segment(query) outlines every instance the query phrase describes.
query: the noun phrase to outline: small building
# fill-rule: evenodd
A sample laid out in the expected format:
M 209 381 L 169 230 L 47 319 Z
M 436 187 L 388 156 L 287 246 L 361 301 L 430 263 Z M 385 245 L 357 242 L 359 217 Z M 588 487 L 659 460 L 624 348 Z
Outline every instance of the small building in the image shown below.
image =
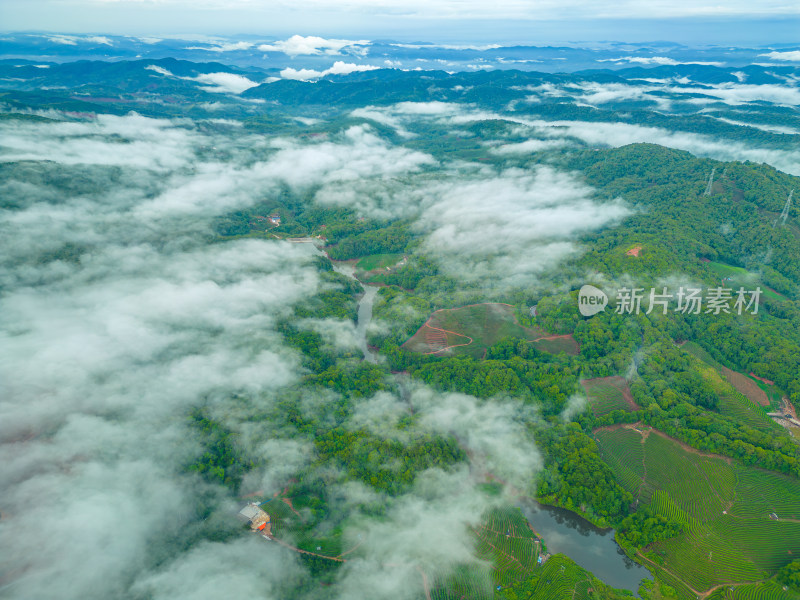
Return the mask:
M 268 536 L 271 532 L 271 525 L 270 516 L 255 503 L 250 503 L 243 508 L 242 508 L 238 514 L 239 518 L 246 522 L 253 531 L 260 531 L 266 533 Z
M 778 521 L 777 520 L 779 519 L 778 515 L 774 512 L 773 512 L 769 514 L 770 519 Z
M 269 220 L 272 224 L 277 226 L 281 224 L 281 219 L 280 215 L 276 213 L 269 216 Z

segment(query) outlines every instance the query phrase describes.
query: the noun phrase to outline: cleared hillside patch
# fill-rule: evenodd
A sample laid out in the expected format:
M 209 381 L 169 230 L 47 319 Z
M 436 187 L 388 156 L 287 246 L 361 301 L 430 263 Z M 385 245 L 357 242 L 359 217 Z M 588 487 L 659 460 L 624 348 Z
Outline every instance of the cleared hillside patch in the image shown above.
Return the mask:
M 403 347 L 412 352 L 442 356 L 465 354 L 479 359 L 485 356 L 487 349 L 506 337 L 513 337 L 530 341 L 543 351 L 555 354 L 563 352 L 574 355 L 579 352 L 579 346 L 571 335 L 554 335 L 538 328 L 526 328 L 517 322 L 514 306 L 498 303 L 483 303 L 456 308 L 436 310 L 410 339 L 404 343 Z

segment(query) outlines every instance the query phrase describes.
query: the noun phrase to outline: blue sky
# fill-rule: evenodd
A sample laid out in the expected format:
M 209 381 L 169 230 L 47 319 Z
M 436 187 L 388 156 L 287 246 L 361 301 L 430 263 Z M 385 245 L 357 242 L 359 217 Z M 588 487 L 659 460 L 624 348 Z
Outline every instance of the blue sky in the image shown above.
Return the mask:
M 797 43 L 800 29 L 800 3 L 781 0 L 658 0 L 647 2 L 636 0 L 603 1 L 597 0 L 302 0 L 293 1 L 255 0 L 0 0 L 0 27 L 6 31 L 47 31 L 140 34 L 196 33 L 284 35 L 293 33 L 376 37 L 380 36 L 406 40 L 473 40 L 505 42 L 548 43 L 557 41 L 644 40 L 672 40 L 687 43 L 745 44 Z

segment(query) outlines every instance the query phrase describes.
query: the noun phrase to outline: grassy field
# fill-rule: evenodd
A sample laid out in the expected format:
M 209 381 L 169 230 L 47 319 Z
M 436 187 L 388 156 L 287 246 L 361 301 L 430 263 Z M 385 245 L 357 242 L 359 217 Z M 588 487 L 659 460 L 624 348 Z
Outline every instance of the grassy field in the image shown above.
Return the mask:
M 452 309 L 444 309 L 434 312 L 429 319 L 403 346 L 410 351 L 422 353 L 433 353 L 441 355 L 465 354 L 482 359 L 487 349 L 505 337 L 514 337 L 531 341 L 543 351 L 551 353 L 565 352 L 573 355 L 578 353 L 579 347 L 572 336 L 554 336 L 538 328 L 527 328 L 520 325 L 516 319 L 513 306 L 502 304 L 487 303 L 473 305 Z
M 601 416 L 615 410 L 638 410 L 638 406 L 634 402 L 626 380 L 618 376 L 613 376 L 580 381 L 586 392 L 591 410 L 597 416 Z
M 356 269 L 362 271 L 371 271 L 377 269 L 384 269 L 387 267 L 393 267 L 403 259 L 403 254 L 377 254 L 364 257 L 359 260 L 356 265 Z
M 659 574 L 679 574 L 682 582 L 698 592 L 705 592 L 721 584 L 755 583 L 772 577 L 778 569 L 800 553 L 800 481 L 755 468 L 742 466 L 726 459 L 700 454 L 656 432 L 642 428 L 642 434 L 627 428 L 599 430 L 595 433 L 603 455 L 623 486 L 644 502 L 649 502 L 656 511 L 682 523 L 684 530 L 679 536 L 652 545 L 643 551 L 650 565 L 659 569 Z M 770 513 L 777 513 L 778 521 L 771 518 Z
M 716 275 L 723 286 L 733 288 L 735 292 L 739 287 L 743 287 L 748 291 L 754 290 L 756 286 L 760 286 L 764 296 L 777 300 L 785 300 L 786 297 L 774 291 L 761 282 L 760 278 L 756 273 L 752 273 L 743 268 L 737 267 L 720 262 L 710 261 L 704 263 L 714 275 Z

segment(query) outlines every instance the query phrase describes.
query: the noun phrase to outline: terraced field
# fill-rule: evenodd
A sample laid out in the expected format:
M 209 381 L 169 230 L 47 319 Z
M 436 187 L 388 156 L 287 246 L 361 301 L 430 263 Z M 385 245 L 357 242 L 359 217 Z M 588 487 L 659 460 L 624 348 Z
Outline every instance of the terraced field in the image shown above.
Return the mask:
M 462 565 L 449 570 L 445 573 L 432 572 L 425 575 L 431 587 L 430 592 L 430 600 L 454 600 L 465 598 L 480 600 L 491 600 L 493 596 L 493 590 L 485 569 L 470 565 Z
M 649 501 L 652 491 L 645 485 L 644 454 L 644 446 L 641 442 L 642 437 L 640 433 L 632 429 L 626 428 L 617 428 L 612 430 L 604 429 L 597 430 L 595 433 L 604 461 L 610 466 L 621 485 L 630 492 L 640 501 Z
M 731 586 L 724 586 L 714 591 L 707 598 L 707 600 L 798 600 L 800 595 L 784 590 L 782 586 L 772 581 L 767 582 L 730 587 Z
M 621 484 L 642 500 L 649 500 L 655 510 L 681 523 L 684 528 L 682 535 L 651 545 L 643 553 L 648 564 L 659 569 L 659 575 L 680 573 L 680 582 L 700 594 L 722 584 L 755 583 L 772 577 L 778 569 L 800 553 L 800 482 L 791 478 L 741 465 L 730 460 L 701 454 L 655 431 L 639 433 L 632 428 L 597 430 L 596 435 L 602 452 Z
M 780 392 L 773 387 L 770 391 L 771 395 L 765 390 L 768 386 L 748 376 L 730 369 L 719 363 L 704 349 L 695 343 L 687 342 L 682 348 L 706 364 L 712 367 L 725 379 L 721 380 L 727 383 L 726 389 L 721 390 L 721 395 L 731 396 L 731 390 L 735 390 L 740 395 L 761 406 L 769 406 L 773 400 L 772 396 L 780 397 Z
M 609 377 L 583 380 L 581 382 L 586 392 L 591 410 L 597 416 L 602 416 L 614 410 L 638 410 L 639 407 L 635 404 L 626 380 L 622 377 L 613 376 Z
M 476 555 L 492 565 L 491 574 L 488 578 L 485 570 L 471 566 L 458 566 L 444 574 L 433 573 L 429 575 L 433 588 L 431 599 L 442 600 L 452 598 L 491 598 L 493 589 L 508 587 L 525 578 L 536 568 L 541 546 L 539 541 L 520 510 L 515 508 L 492 510 L 473 531 L 476 542 Z
M 507 586 L 525 576 L 536 566 L 540 551 L 540 543 L 528 524 L 527 520 L 517 508 L 495 510 L 487 516 L 483 523 L 473 530 L 478 542 L 477 547 L 478 555 L 493 562 L 493 579 L 496 585 Z
M 523 598 L 534 600 L 586 600 L 631 598 L 630 592 L 617 590 L 611 588 L 580 567 L 567 557 L 558 553 L 549 559 L 542 566 L 533 571 L 525 581 L 518 584 L 509 590 L 501 588 L 495 596 L 499 598 L 512 598 L 516 600 Z

